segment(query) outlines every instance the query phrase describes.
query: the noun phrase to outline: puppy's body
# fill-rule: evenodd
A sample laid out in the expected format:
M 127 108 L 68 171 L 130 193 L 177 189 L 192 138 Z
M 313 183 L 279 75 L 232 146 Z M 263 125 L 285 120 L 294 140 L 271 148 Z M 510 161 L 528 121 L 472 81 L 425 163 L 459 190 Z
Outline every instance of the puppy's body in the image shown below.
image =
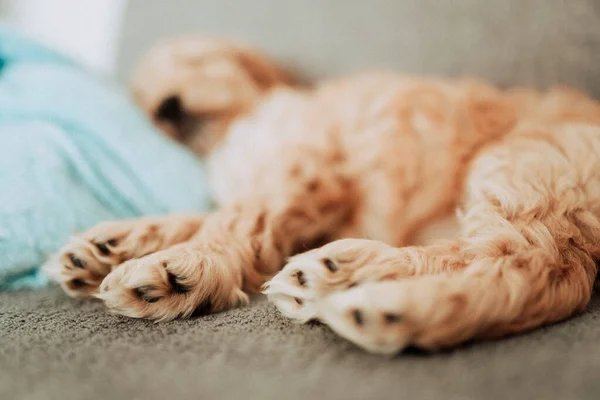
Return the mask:
M 151 219 L 104 224 L 81 235 L 56 256 L 48 269 L 71 295 L 98 295 L 112 310 L 129 316 L 162 319 L 190 316 L 195 310 L 218 311 L 246 301 L 246 292 L 256 292 L 269 279 L 263 290 L 285 315 L 303 321 L 318 318 L 355 343 L 375 352 L 395 352 L 410 344 L 428 348 L 446 347 L 474 337 L 505 335 L 563 319 L 584 307 L 590 299 L 600 247 L 600 106 L 591 99 L 564 89 L 543 94 L 527 91 L 502 91 L 479 82 L 418 79 L 383 73 L 361 74 L 310 89 L 291 88 L 278 70 L 256 54 L 226 44 L 190 39 L 161 46 L 146 60 L 136 87 L 142 104 L 170 134 L 208 157 L 211 185 L 219 210 L 206 216 Z M 203 120 L 204 129 L 182 135 L 183 121 L 156 114 L 165 98 L 176 98 L 183 112 Z M 432 236 L 433 227 L 455 214 L 458 205 L 460 230 L 450 241 L 417 247 L 405 247 Z M 287 257 L 325 243 L 329 244 L 293 257 L 278 274 Z

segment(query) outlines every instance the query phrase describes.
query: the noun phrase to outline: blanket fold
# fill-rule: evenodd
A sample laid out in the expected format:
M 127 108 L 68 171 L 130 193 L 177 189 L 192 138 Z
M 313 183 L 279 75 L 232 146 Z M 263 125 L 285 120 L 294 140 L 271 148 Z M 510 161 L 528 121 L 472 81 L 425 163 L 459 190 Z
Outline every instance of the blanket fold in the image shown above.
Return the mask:
M 73 234 L 105 220 L 182 211 L 205 211 L 209 204 L 202 163 L 190 151 L 160 134 L 133 103 L 125 92 L 114 84 L 93 77 L 70 60 L 20 35 L 0 23 L 0 289 L 44 286 L 48 280 L 37 270 L 41 263 Z

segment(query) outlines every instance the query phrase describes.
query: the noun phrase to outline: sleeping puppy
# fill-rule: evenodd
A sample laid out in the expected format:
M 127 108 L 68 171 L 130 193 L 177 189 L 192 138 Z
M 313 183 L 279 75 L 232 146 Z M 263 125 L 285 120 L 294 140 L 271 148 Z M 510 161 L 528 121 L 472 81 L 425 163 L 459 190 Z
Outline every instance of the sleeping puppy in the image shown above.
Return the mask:
M 496 337 L 524 331 L 564 319 L 582 310 L 590 300 L 600 254 L 600 104 L 572 90 L 556 89 L 543 93 L 526 90 L 501 90 L 480 81 L 428 79 L 383 72 L 365 73 L 323 83 L 313 88 L 295 87 L 285 72 L 254 49 L 227 41 L 197 38 L 178 38 L 157 45 L 142 62 L 134 80 L 134 93 L 142 107 L 164 132 L 206 158 L 217 211 L 204 215 L 180 215 L 104 223 L 75 237 L 45 267 L 71 296 L 92 296 L 102 299 L 110 311 L 129 316 L 163 321 L 235 307 L 248 301 L 247 294 L 263 291 L 284 315 L 301 321 L 320 320 L 342 336 L 372 352 L 395 353 L 410 345 L 436 350 L 476 338 Z M 445 241 L 422 243 L 444 221 L 458 214 L 456 231 Z

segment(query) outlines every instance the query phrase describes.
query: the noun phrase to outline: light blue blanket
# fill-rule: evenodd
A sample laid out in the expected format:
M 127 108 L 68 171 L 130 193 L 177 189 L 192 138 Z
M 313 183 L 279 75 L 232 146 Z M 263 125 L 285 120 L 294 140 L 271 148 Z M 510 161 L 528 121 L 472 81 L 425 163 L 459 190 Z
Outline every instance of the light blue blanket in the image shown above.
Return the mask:
M 48 281 L 37 269 L 48 255 L 60 247 L 71 234 L 85 229 L 103 220 L 180 211 L 205 210 L 209 204 L 202 165 L 190 152 L 158 133 L 133 104 L 125 92 L 111 83 L 95 78 L 67 59 L 19 35 L 0 23 L 0 290 L 44 286 Z

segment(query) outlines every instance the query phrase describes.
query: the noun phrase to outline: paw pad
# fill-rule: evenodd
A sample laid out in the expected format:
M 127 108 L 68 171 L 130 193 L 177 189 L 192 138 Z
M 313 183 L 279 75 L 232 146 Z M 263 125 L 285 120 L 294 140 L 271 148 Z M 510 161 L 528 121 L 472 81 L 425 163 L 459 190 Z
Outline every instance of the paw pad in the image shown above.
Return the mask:
M 335 272 L 338 270 L 338 266 L 330 259 L 328 258 L 324 258 L 322 261 L 326 268 L 331 272 Z
M 211 301 L 210 299 L 206 299 L 195 308 L 191 315 L 192 316 L 200 316 L 208 314 L 212 311 L 213 306 Z
M 87 284 L 84 280 L 79 278 L 75 278 L 67 282 L 67 286 L 68 285 L 70 289 L 75 290 L 80 289 L 86 286 L 87 286 Z
M 96 243 L 96 246 L 102 255 L 107 256 L 111 254 L 111 250 L 109 248 L 106 243 Z
M 303 287 L 306 286 L 306 279 L 304 275 L 304 272 L 299 270 L 295 274 L 299 284 Z
M 184 294 L 190 291 L 190 287 L 186 285 L 179 282 L 179 278 L 174 274 L 170 272 L 168 272 L 168 280 L 171 287 L 171 290 L 175 293 L 180 294 Z
M 355 323 L 360 326 L 364 325 L 364 316 L 361 310 L 357 309 L 355 309 L 351 311 L 351 315 Z
M 72 253 L 69 253 L 68 258 L 72 265 L 78 268 L 85 268 L 85 264 L 84 261 L 83 261 Z
M 161 297 L 156 295 L 157 288 L 151 285 L 145 285 L 133 289 L 136 296 L 142 300 L 149 303 L 154 303 L 158 301 Z
M 383 316 L 386 323 L 389 324 L 396 324 L 401 322 L 402 320 L 402 316 L 398 314 L 390 313 L 385 313 Z

